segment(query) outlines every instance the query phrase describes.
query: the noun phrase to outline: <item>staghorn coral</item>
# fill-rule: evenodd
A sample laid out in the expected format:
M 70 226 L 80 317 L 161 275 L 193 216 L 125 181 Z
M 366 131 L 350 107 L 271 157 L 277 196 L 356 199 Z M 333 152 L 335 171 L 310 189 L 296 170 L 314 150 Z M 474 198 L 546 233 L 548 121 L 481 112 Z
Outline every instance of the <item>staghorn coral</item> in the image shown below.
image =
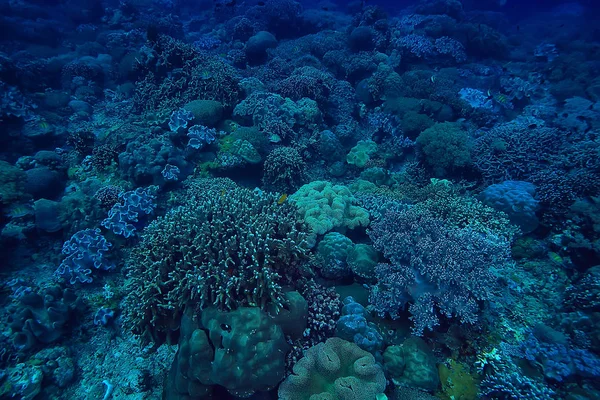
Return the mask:
M 494 183 L 507 180 L 525 180 L 537 172 L 547 167 L 548 160 L 567 144 L 566 135 L 554 128 L 538 127 L 531 127 L 514 122 L 497 126 L 476 140 L 472 152 L 474 163 L 481 173 L 486 183 Z
M 129 280 L 125 311 L 127 325 L 137 334 L 148 332 L 155 336 L 168 333 L 169 329 L 177 329 L 179 319 L 185 305 L 192 304 L 199 307 L 214 306 L 230 311 L 241 306 L 259 306 L 263 309 L 268 303 L 280 308 L 285 303 L 281 287 L 281 271 L 290 269 L 304 255 L 304 226 L 298 221 L 295 207 L 291 203 L 277 204 L 278 195 L 239 188 L 231 184 L 206 180 L 191 186 L 180 199 L 185 205 L 173 209 L 164 216 L 156 219 L 142 232 L 140 245 L 133 249 L 129 264 Z

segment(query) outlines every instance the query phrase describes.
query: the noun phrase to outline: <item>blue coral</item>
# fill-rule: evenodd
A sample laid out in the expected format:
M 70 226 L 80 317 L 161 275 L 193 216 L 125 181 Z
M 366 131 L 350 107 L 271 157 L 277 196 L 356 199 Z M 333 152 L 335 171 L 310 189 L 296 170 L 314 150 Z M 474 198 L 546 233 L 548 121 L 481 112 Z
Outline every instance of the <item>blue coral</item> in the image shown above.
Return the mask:
M 161 172 L 162 176 L 166 179 L 164 180 L 173 181 L 178 181 L 179 179 L 180 170 L 177 166 L 169 164 L 166 164 L 164 168 Z
M 459 92 L 460 98 L 469 104 L 472 108 L 479 109 L 493 110 L 494 106 L 492 101 L 489 96 L 484 93 L 480 90 L 472 88 L 462 88 Z
M 521 370 L 511 364 L 497 363 L 494 373 L 489 375 L 482 381 L 480 394 L 486 398 L 495 399 L 518 400 L 545 400 L 554 398 L 555 392 L 543 383 L 527 376 L 523 374 Z
M 374 354 L 378 353 L 382 350 L 384 345 L 383 338 L 375 325 L 367 321 L 368 311 L 362 305 L 358 303 L 349 295 L 344 301 L 344 306 L 342 309 L 342 315 L 337 323 L 336 331 L 336 335 L 341 338 L 355 343 L 362 349 Z
M 172 132 L 177 132 L 188 127 L 188 123 L 194 118 L 193 113 L 182 108 L 172 112 L 168 125 Z
M 523 181 L 505 181 L 499 184 L 490 185 L 481 193 L 480 198 L 483 202 L 492 207 L 507 214 L 511 222 L 520 227 L 521 231 L 525 234 L 532 232 L 538 227 L 538 220 L 536 213 L 538 206 L 538 201 L 534 198 L 536 186 L 531 183 Z
M 216 129 L 207 127 L 202 125 L 195 125 L 189 128 L 187 135 L 190 139 L 189 138 L 188 146 L 196 149 L 201 149 L 206 146 L 214 142 L 216 138 L 217 134 Z
M 84 283 L 92 282 L 91 274 L 93 269 L 106 270 L 110 270 L 115 268 L 114 264 L 110 259 L 108 253 L 112 245 L 104 238 L 99 229 L 87 229 L 75 233 L 68 241 L 63 244 L 62 253 L 67 256 L 62 262 L 56 272 L 59 277 L 64 278 L 72 284 L 79 282 Z
M 549 379 L 556 381 L 561 381 L 573 375 L 577 375 L 587 377 L 600 377 L 600 359 L 588 350 L 574 347 L 567 342 L 561 343 L 549 340 L 541 340 L 536 337 L 534 333 L 530 332 L 526 339 L 519 345 L 516 352 L 518 356 L 536 364 L 541 366 L 544 376 Z
M 137 229 L 133 223 L 142 224 L 141 217 L 152 214 L 156 206 L 155 202 L 157 186 L 151 186 L 146 188 L 138 188 L 133 191 L 123 193 L 119 196 L 122 200 L 123 204 L 116 203 L 108 213 L 108 217 L 101 222 L 102 226 L 110 230 L 114 233 L 125 237 L 126 238 L 132 237 Z

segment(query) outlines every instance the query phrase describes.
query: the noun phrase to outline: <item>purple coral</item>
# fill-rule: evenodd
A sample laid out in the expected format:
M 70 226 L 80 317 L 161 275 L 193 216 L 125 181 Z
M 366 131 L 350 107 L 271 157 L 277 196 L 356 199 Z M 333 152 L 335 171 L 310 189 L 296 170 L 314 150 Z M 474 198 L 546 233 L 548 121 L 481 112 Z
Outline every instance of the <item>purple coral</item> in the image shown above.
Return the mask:
M 203 36 L 198 39 L 198 40 L 194 42 L 194 45 L 197 49 L 202 50 L 209 50 L 214 49 L 220 46 L 221 44 L 221 40 L 212 36 L 208 35 L 203 35 Z
M 425 329 L 430 329 L 439 324 L 439 315 L 460 318 L 462 322 L 473 323 L 477 320 L 480 300 L 489 299 L 497 281 L 491 271 L 504 266 L 510 259 L 510 247 L 507 240 L 490 234 L 484 235 L 467 228 L 460 228 L 448 225 L 430 211 L 422 207 L 415 206 L 407 209 L 391 209 L 372 225 L 369 235 L 376 246 L 394 265 L 387 268 L 379 264 L 376 270 L 378 282 L 371 290 L 370 300 L 380 314 L 388 314 L 393 318 L 399 318 L 399 312 L 408 304 L 414 323 L 413 333 L 421 336 Z
M 284 97 L 290 98 L 295 101 L 305 97 L 310 98 L 320 103 L 326 101 L 330 91 L 330 86 L 324 81 L 330 77 L 317 70 L 315 74 L 311 69 L 306 69 L 281 80 L 277 85 L 277 91 Z
M 448 56 L 454 59 L 457 63 L 461 63 L 466 62 L 467 58 L 464 46 L 456 40 L 446 36 L 444 36 L 435 40 L 434 44 L 436 52 L 443 56 Z

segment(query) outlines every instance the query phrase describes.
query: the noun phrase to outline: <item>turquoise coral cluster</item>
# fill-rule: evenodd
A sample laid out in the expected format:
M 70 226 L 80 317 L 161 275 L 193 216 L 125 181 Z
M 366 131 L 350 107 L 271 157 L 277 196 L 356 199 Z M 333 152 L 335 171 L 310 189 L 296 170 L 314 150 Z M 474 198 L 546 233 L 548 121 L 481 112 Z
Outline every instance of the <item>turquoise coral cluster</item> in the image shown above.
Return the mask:
M 275 195 L 244 189 L 227 180 L 220 185 L 202 187 L 205 183 L 201 180 L 193 183 L 184 196 L 184 203 L 151 222 L 142 234 L 140 242 L 133 250 L 128 274 L 130 278 L 126 312 L 127 324 L 139 334 L 149 334 L 156 339 L 177 326 L 185 305 L 191 303 L 202 307 L 215 306 L 224 310 L 232 310 L 242 306 L 254 306 L 264 308 L 271 304 L 278 308 L 284 307 L 285 301 L 281 285 L 284 274 L 292 272 L 295 264 L 300 262 L 307 248 L 304 224 L 297 217 L 295 207 L 290 203 L 279 205 Z

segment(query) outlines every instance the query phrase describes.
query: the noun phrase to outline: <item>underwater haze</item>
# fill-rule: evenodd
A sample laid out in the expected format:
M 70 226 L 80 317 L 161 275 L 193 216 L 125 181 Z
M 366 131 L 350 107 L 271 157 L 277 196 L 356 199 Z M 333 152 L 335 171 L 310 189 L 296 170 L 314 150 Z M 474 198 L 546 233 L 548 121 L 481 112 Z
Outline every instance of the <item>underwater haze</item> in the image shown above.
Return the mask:
M 600 6 L 596 0 L 321 0 L 0 0 L 0 400 L 600 400 Z

